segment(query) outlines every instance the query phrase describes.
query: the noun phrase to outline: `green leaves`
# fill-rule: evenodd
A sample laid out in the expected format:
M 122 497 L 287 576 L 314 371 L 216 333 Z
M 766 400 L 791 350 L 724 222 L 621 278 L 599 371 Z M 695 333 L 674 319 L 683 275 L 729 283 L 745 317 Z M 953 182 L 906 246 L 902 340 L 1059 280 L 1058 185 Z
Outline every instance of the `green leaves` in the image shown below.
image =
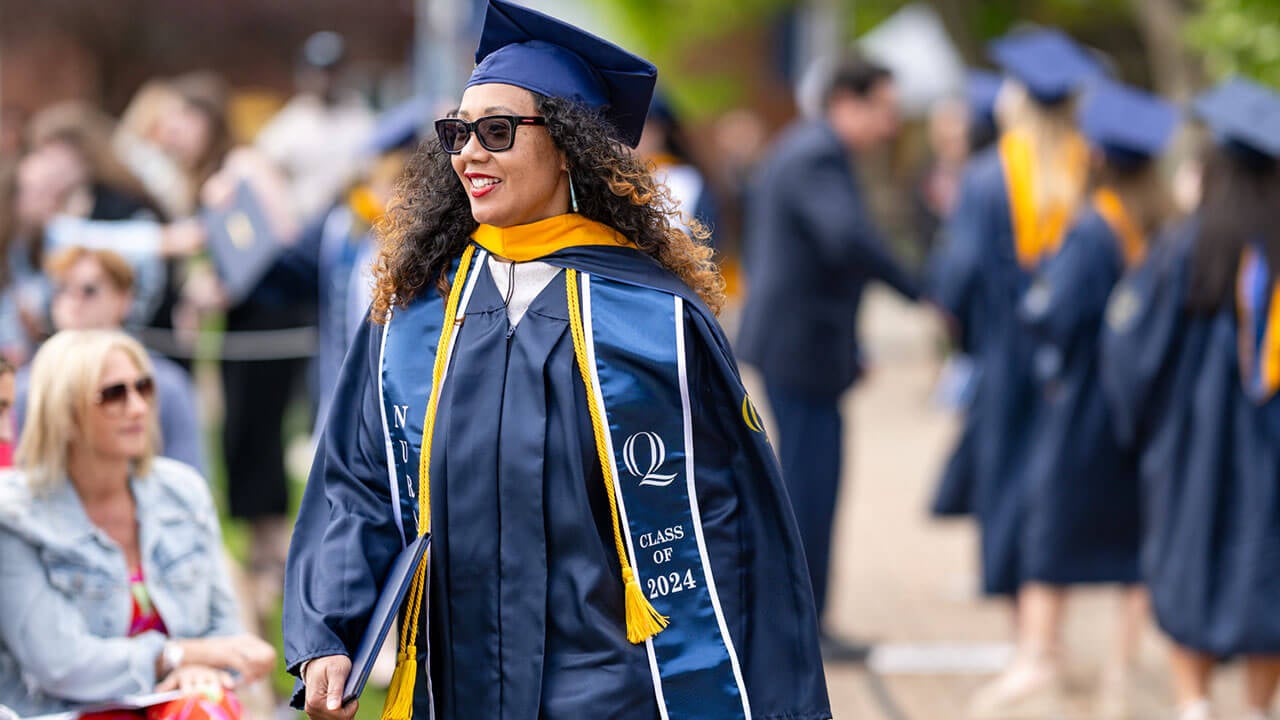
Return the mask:
M 1187 27 L 1186 34 L 1188 42 L 1204 55 L 1206 68 L 1214 77 L 1219 78 L 1232 74 L 1240 74 L 1275 87 L 1280 87 L 1280 8 L 1274 0 L 1201 0 L 1201 7 Z
M 659 68 L 659 76 L 663 91 L 671 95 L 682 116 L 694 118 L 711 114 L 740 103 L 752 79 L 748 68 L 735 67 L 731 61 L 715 52 L 716 47 L 770 26 L 783 10 L 798 4 L 798 0 L 610 0 L 602 5 L 624 44 L 651 59 Z

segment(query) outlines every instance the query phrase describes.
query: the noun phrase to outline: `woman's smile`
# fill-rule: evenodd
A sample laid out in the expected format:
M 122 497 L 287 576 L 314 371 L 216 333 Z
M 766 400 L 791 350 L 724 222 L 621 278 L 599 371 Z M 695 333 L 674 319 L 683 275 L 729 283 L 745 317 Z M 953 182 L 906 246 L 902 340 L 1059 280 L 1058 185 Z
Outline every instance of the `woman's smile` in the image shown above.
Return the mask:
M 468 172 L 463 174 L 469 183 L 469 190 L 472 197 L 478 199 L 490 194 L 503 181 L 495 177 L 480 173 Z

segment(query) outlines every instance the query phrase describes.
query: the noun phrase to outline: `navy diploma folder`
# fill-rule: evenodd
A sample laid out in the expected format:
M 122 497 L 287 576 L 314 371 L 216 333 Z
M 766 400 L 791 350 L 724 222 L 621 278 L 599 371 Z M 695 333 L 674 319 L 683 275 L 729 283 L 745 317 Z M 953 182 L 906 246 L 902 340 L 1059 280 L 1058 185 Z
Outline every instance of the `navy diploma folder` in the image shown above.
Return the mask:
M 422 563 L 430 542 L 430 534 L 416 538 L 399 554 L 388 575 L 356 652 L 352 660 L 352 667 L 343 691 L 343 705 L 358 698 L 364 688 L 379 651 L 398 615 L 418 566 Z
M 203 219 L 206 231 L 206 246 L 232 305 L 236 305 L 250 294 L 273 264 L 280 249 L 279 239 L 275 237 L 259 199 L 246 181 L 242 181 L 236 186 L 233 199 L 227 208 L 206 210 Z

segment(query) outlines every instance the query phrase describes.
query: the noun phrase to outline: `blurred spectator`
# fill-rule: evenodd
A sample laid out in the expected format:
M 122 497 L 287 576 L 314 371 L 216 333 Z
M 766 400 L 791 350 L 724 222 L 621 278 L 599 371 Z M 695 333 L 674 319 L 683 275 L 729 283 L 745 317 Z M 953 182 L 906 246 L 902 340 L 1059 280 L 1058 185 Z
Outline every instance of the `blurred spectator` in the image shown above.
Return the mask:
M 184 217 L 192 213 L 194 206 L 194 192 L 190 185 L 190 181 L 175 158 L 166 153 L 159 141 L 162 120 L 171 113 L 181 112 L 182 99 L 166 80 L 152 80 L 139 89 L 123 114 L 112 138 L 112 146 L 119 158 L 134 174 L 169 217 Z
M 916 283 L 888 251 L 876 228 L 853 168 L 857 156 L 892 140 L 899 127 L 896 87 L 889 70 L 854 56 L 840 64 L 824 93 L 822 118 L 800 121 L 785 131 L 762 164 L 753 184 L 747 227 L 748 294 L 739 341 L 740 358 L 760 369 L 778 426 L 778 453 L 806 553 L 819 619 L 825 607 L 833 522 L 841 476 L 844 440 L 840 398 L 864 371 L 857 335 L 858 313 L 865 284 L 879 279 L 910 300 L 917 296 Z M 865 655 L 865 649 L 832 636 L 827 629 L 823 635 L 824 651 L 831 657 L 852 659 Z
M 319 350 L 316 355 L 313 399 L 318 425 L 328 416 L 330 396 L 337 384 L 339 371 L 351 341 L 368 316 L 371 299 L 374 228 L 385 212 L 410 157 L 421 136 L 424 118 L 432 116 L 429 102 L 415 97 L 386 112 L 379 120 L 366 153 L 372 156 L 363 178 L 325 214 L 303 231 L 298 243 L 283 252 L 265 283 L 294 298 L 308 298 L 318 309 Z
M 229 691 L 233 671 L 247 684 L 264 677 L 274 666 L 274 650 L 268 643 L 240 632 L 215 509 L 204 480 L 187 465 L 154 456 L 156 435 L 152 368 L 143 347 L 123 333 L 96 330 L 59 332 L 39 350 L 32 365 L 30 423 L 17 452 L 20 471 L 0 481 L 0 644 L 0 702 L 25 715 L 65 711 L 80 703 L 104 702 L 127 695 L 176 688 L 187 696 L 162 709 L 153 708 L 145 717 L 239 717 L 239 703 Z
M 726 291 L 730 297 L 741 298 L 743 288 L 742 269 L 747 253 L 744 239 L 750 177 L 766 148 L 767 131 L 763 120 L 759 114 L 748 108 L 737 108 L 727 112 L 716 120 L 711 134 L 716 165 L 712 169 L 715 174 L 712 184 L 720 189 L 720 198 L 725 202 L 721 205 L 715 236 L 721 271 L 726 283 Z M 737 322 L 729 321 L 725 325 L 737 326 Z
M 708 240 L 714 246 L 714 234 L 718 223 L 717 204 L 705 176 L 688 150 L 688 139 L 683 126 L 666 98 L 656 94 L 650 108 L 636 153 L 653 165 L 660 181 L 666 184 L 682 215 L 696 220 L 713 234 Z
M 0 106 L 0 163 L 16 160 L 21 154 L 25 148 L 25 139 L 24 134 L 27 121 L 27 114 L 22 108 L 12 105 Z
M 96 220 L 119 220 L 148 216 L 158 218 L 164 216 L 158 205 L 150 196 L 145 186 L 119 158 L 112 145 L 112 136 L 115 131 L 115 120 L 96 108 L 82 101 L 68 101 L 45 108 L 32 117 L 28 129 L 29 147 L 37 149 L 51 143 L 61 142 L 75 148 L 87 164 L 92 205 L 85 217 Z
M 132 324 L 141 324 L 153 314 L 165 282 L 164 257 L 190 254 L 202 247 L 203 235 L 190 222 L 161 226 L 150 206 L 97 181 L 91 157 L 95 154 L 71 135 L 57 134 L 28 152 L 17 168 L 13 221 L 6 237 L 9 265 L 18 295 L 19 309 L 32 338 L 44 336 L 49 297 L 47 284 L 39 271 L 44 255 L 66 246 L 79 245 L 114 249 L 130 261 L 138 280 L 129 319 Z
M 113 251 L 71 247 L 52 255 L 45 264 L 46 274 L 54 287 L 51 313 L 55 330 L 120 330 L 132 302 L 133 274 L 127 262 Z M 200 421 L 195 388 L 188 373 L 175 363 L 155 353 L 149 353 L 156 382 L 158 413 L 162 454 L 190 465 L 203 472 L 205 466 Z M 17 372 L 17 397 L 15 412 L 19 434 L 24 423 L 30 374 L 29 366 Z
M 187 309 L 177 312 L 186 330 L 198 328 L 197 312 L 225 311 L 225 327 L 220 362 L 225 408 L 221 445 L 228 479 L 229 506 L 232 516 L 251 522 L 250 569 L 256 589 L 257 609 L 264 614 L 282 590 L 284 561 L 288 542 L 288 486 L 284 463 L 283 416 L 298 379 L 305 376 L 305 359 L 315 354 L 312 307 L 298 298 L 261 285 L 231 308 L 211 267 L 194 268 L 182 291 Z M 159 135 L 165 148 L 182 162 L 198 192 L 198 208 L 221 208 L 233 203 L 237 187 L 246 183 L 258 200 L 274 235 L 286 246 L 296 241 L 298 231 L 283 179 L 269 160 L 253 148 L 232 148 L 227 126 L 227 88 L 221 79 L 211 73 L 193 73 L 171 81 L 183 103 L 162 120 Z
M 929 112 L 927 128 L 929 148 L 929 158 L 915 184 L 913 198 L 916 237 L 921 258 L 928 258 L 938 240 L 937 236 L 944 220 L 955 206 L 962 174 L 969 155 L 970 111 L 962 100 L 947 98 L 936 102 Z
M 303 222 L 309 222 L 321 214 L 356 177 L 361 167 L 361 152 L 374 126 L 374 116 L 358 93 L 343 91 L 337 82 L 346 58 L 345 40 L 338 33 L 326 31 L 312 34 L 303 46 L 296 78 L 297 93 L 261 131 L 256 142 L 257 147 L 281 167 L 289 177 L 294 211 Z
M 9 362 L 0 356 L 0 468 L 7 468 L 13 465 L 13 446 L 16 435 L 14 417 L 15 391 L 15 367 Z

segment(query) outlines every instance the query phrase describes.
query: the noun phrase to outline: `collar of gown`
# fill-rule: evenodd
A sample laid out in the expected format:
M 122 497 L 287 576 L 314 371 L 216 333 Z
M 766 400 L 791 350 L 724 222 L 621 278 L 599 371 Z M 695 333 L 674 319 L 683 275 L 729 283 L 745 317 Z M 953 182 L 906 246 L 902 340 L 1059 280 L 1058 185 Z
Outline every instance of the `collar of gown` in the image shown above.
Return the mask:
M 480 246 L 497 256 L 518 262 L 526 262 L 539 259 L 562 249 L 583 246 L 612 246 L 636 248 L 635 244 L 607 225 L 588 219 L 576 213 L 568 213 L 527 224 L 502 228 L 484 224 L 479 225 L 471 237 Z

